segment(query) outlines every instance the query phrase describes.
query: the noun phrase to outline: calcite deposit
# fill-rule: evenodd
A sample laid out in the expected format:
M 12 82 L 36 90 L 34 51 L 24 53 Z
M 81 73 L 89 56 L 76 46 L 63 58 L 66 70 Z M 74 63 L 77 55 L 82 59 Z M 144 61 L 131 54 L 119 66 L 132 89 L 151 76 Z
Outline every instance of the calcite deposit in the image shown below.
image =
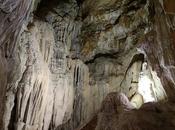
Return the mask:
M 174 107 L 175 79 L 175 2 L 171 0 L 62 0 L 0 0 L 0 102 L 0 129 L 5 130 L 91 130 L 127 130 L 153 130 L 154 126 L 158 130 L 166 129 L 171 130 L 175 129 L 173 105 Z

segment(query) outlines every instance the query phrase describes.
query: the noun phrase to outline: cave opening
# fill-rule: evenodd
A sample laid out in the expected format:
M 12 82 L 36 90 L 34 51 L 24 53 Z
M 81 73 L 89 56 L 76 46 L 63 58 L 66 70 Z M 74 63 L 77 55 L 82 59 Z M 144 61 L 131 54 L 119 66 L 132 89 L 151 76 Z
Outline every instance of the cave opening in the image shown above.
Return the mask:
M 127 94 L 133 106 L 138 109 L 144 104 L 150 102 L 158 102 L 166 99 L 167 96 L 162 84 L 160 81 L 159 77 L 158 77 L 156 72 L 153 71 L 151 66 L 144 56 L 144 54 L 136 54 L 132 59 L 128 69 L 127 75 L 130 75 L 125 77 L 126 78 L 124 82 L 131 82 L 129 83 L 125 83 L 125 85 L 128 84 L 129 88 Z M 131 80 L 128 80 L 129 79 Z

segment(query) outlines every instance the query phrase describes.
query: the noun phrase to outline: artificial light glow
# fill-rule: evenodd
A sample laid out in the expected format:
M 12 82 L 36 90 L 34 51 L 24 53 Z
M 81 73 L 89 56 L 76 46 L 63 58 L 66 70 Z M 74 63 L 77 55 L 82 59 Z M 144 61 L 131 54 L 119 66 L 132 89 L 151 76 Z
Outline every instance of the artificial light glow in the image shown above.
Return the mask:
M 155 101 L 155 97 L 152 95 L 154 95 L 153 92 L 153 86 L 154 84 L 153 83 L 147 75 L 143 74 L 141 74 L 139 78 L 138 88 L 138 92 L 143 96 L 144 102 L 144 103 L 149 102 L 154 102 Z

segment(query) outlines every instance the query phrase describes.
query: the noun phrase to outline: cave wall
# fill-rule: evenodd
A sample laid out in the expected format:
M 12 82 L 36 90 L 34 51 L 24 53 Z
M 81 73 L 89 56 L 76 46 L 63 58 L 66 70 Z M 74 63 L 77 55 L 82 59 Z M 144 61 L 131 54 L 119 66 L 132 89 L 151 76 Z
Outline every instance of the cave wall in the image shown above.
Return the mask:
M 164 1 L 162 6 L 159 2 L 160 1 L 154 1 L 155 14 L 154 19 L 154 28 L 151 34 L 147 36 L 145 42 L 144 40 L 140 48 L 144 51 L 145 51 L 151 64 L 153 68 L 157 73 L 160 78 L 163 85 L 170 99 L 174 99 L 174 78 L 175 80 L 174 73 L 174 67 L 175 63 L 174 60 L 175 56 L 174 51 L 174 36 L 173 38 L 174 30 L 174 14 L 172 9 L 172 5 L 174 8 L 174 3 L 171 1 L 166 0 Z
M 24 1 L 20 0 L 13 1 L 9 0 L 1 0 L 0 3 L 0 18 L 1 16 L 0 25 L 0 47 L 1 63 L 1 67 L 0 74 L 1 72 L 0 89 L 1 93 L 0 98 L 0 128 L 3 129 L 2 121 L 3 117 L 5 102 L 5 97 L 7 82 L 8 72 L 10 68 L 8 62 L 11 58 L 12 53 L 21 29 L 22 25 L 26 20 L 29 14 L 31 5 L 31 0 Z
M 174 94 L 174 55 L 173 51 L 174 47 L 174 14 L 172 8 L 167 9 L 170 5 L 166 5 L 166 1 L 161 5 L 158 0 L 153 2 L 150 0 L 140 0 L 136 1 L 128 0 L 93 0 L 77 1 L 73 0 L 61 1 L 51 1 L 43 0 L 29 1 L 24 2 L 19 0 L 14 2 L 10 1 L 1 2 L 1 16 L 7 18 L 1 21 L 2 28 L 0 34 L 0 38 L 3 45 L 1 51 L 1 68 L 0 75 L 2 79 L 0 83 L 2 94 L 0 99 L 2 103 L 5 101 L 5 105 L 0 105 L 0 109 L 5 108 L 0 115 L 3 116 L 3 129 L 8 130 L 14 129 L 17 130 L 70 130 L 79 129 L 92 119 L 97 113 L 100 108 L 101 103 L 108 93 L 113 92 L 123 92 L 129 97 L 132 93 L 129 88 L 133 82 L 138 82 L 139 73 L 141 70 L 141 65 L 145 59 L 148 61 L 151 72 L 151 76 L 155 81 L 159 82 L 159 76 L 169 98 L 172 98 Z M 165 99 L 166 95 L 156 95 L 161 100 Z M 158 86 L 157 90 L 163 93 L 164 89 Z M 21 31 L 19 39 L 16 38 Z M 164 3 L 166 7 L 164 11 L 163 6 Z M 8 21 L 15 16 L 14 20 Z

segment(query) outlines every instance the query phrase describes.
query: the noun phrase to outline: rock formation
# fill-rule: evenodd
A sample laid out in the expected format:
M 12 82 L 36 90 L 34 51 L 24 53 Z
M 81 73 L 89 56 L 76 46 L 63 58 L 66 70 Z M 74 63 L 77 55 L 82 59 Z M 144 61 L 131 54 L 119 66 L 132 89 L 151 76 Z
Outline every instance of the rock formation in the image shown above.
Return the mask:
M 98 116 L 98 122 L 96 127 L 91 128 L 91 130 L 165 130 L 163 129 L 173 130 L 175 126 L 174 119 L 174 104 L 173 102 L 159 103 L 148 103 L 144 104 L 141 108 L 137 110 L 132 108 L 131 106 L 133 106 L 131 104 L 125 95 L 116 93 L 110 93 L 103 102 L 101 111 L 100 112 Z
M 0 0 L 0 71 L 0 89 L 1 93 L 0 98 L 0 129 L 5 130 L 74 130 L 87 129 L 92 121 L 96 121 L 92 129 L 102 130 L 103 125 L 110 126 L 110 130 L 136 130 L 136 128 L 144 130 L 151 130 L 155 124 L 150 121 L 161 123 L 155 128 L 160 129 L 174 129 L 173 119 L 168 123 L 167 116 L 173 117 L 173 110 L 169 107 L 174 105 L 175 69 L 175 55 L 174 51 L 175 47 L 175 2 L 172 0 L 101 0 L 50 0 Z M 138 123 L 143 124 L 141 123 L 148 122 L 148 127 L 137 126 Z M 166 127 L 162 127 L 162 120 L 167 121 Z M 144 104 L 149 101 L 153 101 L 153 103 Z M 144 70 L 144 63 L 148 63 Z M 152 119 L 147 122 L 148 117 Z M 100 122 L 105 122 L 102 126 Z M 117 95 L 120 91 L 122 94 Z M 149 89 L 145 89 L 148 85 Z M 151 97 L 151 100 L 147 99 Z

